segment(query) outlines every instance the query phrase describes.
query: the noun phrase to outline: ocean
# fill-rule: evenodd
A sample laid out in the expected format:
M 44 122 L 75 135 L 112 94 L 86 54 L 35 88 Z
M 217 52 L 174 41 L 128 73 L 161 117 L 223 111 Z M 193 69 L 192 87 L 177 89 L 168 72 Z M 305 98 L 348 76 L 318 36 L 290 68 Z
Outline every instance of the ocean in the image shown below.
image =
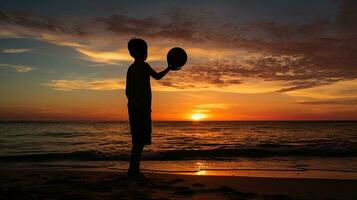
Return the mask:
M 191 173 L 198 173 L 214 171 L 218 174 L 228 173 L 241 175 L 242 171 L 284 171 L 303 172 L 317 171 L 323 174 L 329 174 L 357 177 L 357 123 L 353 121 L 220 121 L 212 122 L 201 121 L 197 122 L 153 122 L 152 145 L 145 147 L 143 157 L 143 169 L 147 171 Z M 60 121 L 47 122 L 40 121 L 36 122 L 0 122 L 0 164 L 4 167 L 49 167 L 58 168 L 62 167 L 93 168 L 101 168 L 123 170 L 127 169 L 127 161 L 130 157 L 131 140 L 128 122 L 69 121 L 58 122 Z

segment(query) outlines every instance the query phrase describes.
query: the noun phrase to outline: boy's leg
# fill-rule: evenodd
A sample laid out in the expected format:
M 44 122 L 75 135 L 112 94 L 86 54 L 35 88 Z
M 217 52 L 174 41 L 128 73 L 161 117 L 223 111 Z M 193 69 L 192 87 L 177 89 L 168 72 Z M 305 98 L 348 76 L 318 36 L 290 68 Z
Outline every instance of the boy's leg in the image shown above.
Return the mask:
M 128 172 L 131 173 L 139 173 L 140 171 L 140 165 L 141 155 L 143 151 L 144 145 L 142 144 L 132 144 L 131 157 L 130 164 Z

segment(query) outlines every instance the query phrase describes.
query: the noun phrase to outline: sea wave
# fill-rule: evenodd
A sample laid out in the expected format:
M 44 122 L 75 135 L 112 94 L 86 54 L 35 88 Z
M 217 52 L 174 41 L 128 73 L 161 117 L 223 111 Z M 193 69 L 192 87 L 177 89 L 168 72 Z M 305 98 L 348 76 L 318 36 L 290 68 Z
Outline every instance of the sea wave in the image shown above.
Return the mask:
M 314 147 L 304 148 L 295 148 L 284 146 L 270 146 L 267 144 L 265 147 L 269 146 L 270 148 L 261 148 L 257 147 L 251 148 L 220 149 L 200 150 L 174 150 L 155 152 L 145 152 L 143 156 L 143 160 L 156 160 L 160 161 L 165 160 L 194 160 L 198 159 L 209 160 L 222 160 L 235 159 L 241 157 L 257 158 L 272 157 L 315 157 L 357 157 L 357 148 L 350 147 L 348 148 Z M 0 156 L 0 161 L 46 161 L 69 160 L 105 161 L 124 160 L 129 160 L 130 156 L 129 153 L 108 153 L 97 151 L 77 151 L 73 152 L 66 152 L 35 154 L 29 154 L 6 156 Z
M 184 122 L 154 122 L 153 131 L 153 144 L 146 148 L 143 155 L 143 160 L 224 160 L 255 157 L 305 157 L 309 156 L 320 157 L 357 157 L 357 123 L 353 122 L 277 122 L 204 122 L 200 123 Z M 0 123 L 0 161 L 22 161 L 75 160 L 101 161 L 114 160 L 128 160 L 131 143 L 128 122 L 50 122 L 10 123 Z

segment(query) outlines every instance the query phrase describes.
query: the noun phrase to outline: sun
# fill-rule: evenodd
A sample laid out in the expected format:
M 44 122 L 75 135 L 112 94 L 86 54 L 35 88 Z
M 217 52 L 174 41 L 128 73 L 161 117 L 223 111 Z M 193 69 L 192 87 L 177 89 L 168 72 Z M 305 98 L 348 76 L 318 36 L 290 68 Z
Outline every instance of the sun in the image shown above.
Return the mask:
M 197 121 L 201 120 L 201 119 L 205 118 L 205 115 L 204 114 L 196 113 L 197 114 L 193 114 L 191 117 L 192 120 Z

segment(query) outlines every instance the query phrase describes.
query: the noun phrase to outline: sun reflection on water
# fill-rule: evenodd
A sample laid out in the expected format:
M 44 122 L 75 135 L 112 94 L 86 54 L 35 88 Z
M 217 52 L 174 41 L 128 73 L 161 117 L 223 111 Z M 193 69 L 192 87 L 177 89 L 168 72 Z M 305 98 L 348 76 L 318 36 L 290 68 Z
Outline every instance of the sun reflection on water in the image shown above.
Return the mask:
M 196 175 L 206 175 L 206 170 L 200 170 L 196 172 Z
M 196 168 L 197 170 L 196 175 L 206 175 L 206 170 L 204 170 L 206 164 L 203 162 L 196 162 L 195 166 L 196 164 Z

